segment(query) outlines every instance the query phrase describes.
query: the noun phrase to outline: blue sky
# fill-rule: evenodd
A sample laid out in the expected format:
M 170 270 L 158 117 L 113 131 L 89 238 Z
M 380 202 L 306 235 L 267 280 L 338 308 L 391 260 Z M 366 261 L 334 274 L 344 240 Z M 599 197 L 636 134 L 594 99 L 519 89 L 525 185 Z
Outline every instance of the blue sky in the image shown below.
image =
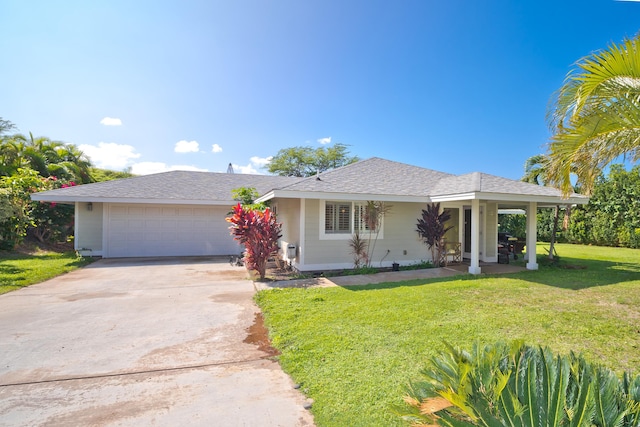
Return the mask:
M 143 174 L 178 168 L 224 172 L 231 162 L 236 172 L 263 173 L 267 159 L 284 147 L 347 144 L 351 153 L 365 159 L 374 156 L 457 174 L 480 171 L 519 180 L 526 158 L 544 151 L 549 134 L 545 120 L 547 103 L 577 59 L 640 31 L 640 3 L 609 0 L 563 1 L 378 1 L 374 0 L 270 1 L 55 1 L 1 0 L 0 5 L 0 116 L 15 123 L 20 131 L 80 145 L 97 166 Z

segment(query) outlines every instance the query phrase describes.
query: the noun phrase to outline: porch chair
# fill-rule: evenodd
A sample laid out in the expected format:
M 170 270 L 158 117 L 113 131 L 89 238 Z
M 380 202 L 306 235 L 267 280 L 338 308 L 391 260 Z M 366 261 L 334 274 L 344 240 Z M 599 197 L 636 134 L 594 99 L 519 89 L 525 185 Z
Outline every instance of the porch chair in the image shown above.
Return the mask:
M 449 258 L 451 263 L 462 263 L 461 242 L 449 242 L 443 239 L 442 244 L 442 249 L 440 253 L 440 266 L 447 266 L 449 263 Z

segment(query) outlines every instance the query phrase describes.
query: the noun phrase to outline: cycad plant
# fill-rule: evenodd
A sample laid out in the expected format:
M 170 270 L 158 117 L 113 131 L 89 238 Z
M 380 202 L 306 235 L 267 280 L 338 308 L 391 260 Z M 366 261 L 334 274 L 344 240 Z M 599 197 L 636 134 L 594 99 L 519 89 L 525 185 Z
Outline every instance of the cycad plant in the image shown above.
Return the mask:
M 509 344 L 500 343 L 486 346 L 474 345 L 470 353 L 447 345 L 447 349 L 429 360 L 429 366 L 421 371 L 422 380 L 409 384 L 405 398 L 406 405 L 398 412 L 411 426 L 433 426 L 437 425 L 454 427 L 475 426 L 499 427 L 506 426 L 550 427 L 560 426 L 637 427 L 640 422 L 640 377 L 632 378 L 628 372 L 620 379 L 609 369 L 589 363 L 582 357 L 572 353 L 567 356 L 556 356 L 547 348 L 527 346 L 520 342 Z

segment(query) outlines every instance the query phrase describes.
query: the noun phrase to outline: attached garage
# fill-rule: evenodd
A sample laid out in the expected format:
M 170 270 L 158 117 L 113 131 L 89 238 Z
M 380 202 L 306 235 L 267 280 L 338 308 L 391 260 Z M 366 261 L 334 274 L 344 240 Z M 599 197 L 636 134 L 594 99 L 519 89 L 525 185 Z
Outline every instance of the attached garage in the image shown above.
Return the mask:
M 260 194 L 297 182 L 299 178 L 275 176 L 181 171 L 171 171 L 162 173 L 64 188 L 33 194 L 31 199 L 40 201 L 75 204 L 75 250 L 86 256 L 101 256 L 106 258 L 127 257 L 239 255 L 242 247 L 230 236 L 229 225 L 225 220 L 234 205 L 238 203 L 234 198 L 234 190 L 241 188 L 254 188 Z
M 224 220 L 230 208 L 217 206 L 163 205 L 117 204 L 108 204 L 105 214 L 105 241 L 103 257 L 173 256 L 195 256 L 240 254 L 241 248 L 231 236 L 228 229 L 229 224 Z

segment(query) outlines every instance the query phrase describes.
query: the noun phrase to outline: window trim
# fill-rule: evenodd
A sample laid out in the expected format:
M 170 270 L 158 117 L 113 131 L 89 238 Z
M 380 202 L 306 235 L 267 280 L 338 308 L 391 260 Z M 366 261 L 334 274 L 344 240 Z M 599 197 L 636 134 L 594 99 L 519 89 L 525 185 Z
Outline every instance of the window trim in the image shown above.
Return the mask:
M 321 200 L 319 204 L 319 240 L 350 240 L 354 234 L 356 209 L 365 204 L 367 201 Z M 337 232 L 333 232 L 327 233 L 325 228 L 326 224 L 326 207 L 327 203 L 334 204 L 350 204 L 350 216 L 349 221 L 350 227 L 350 231 L 341 233 Z M 377 236 L 378 240 L 383 239 L 384 237 L 384 216 L 381 221 L 380 231 Z M 360 232 L 360 236 L 366 239 L 369 239 L 369 232 L 361 226 Z M 375 239 L 376 234 L 372 234 L 371 238 Z

